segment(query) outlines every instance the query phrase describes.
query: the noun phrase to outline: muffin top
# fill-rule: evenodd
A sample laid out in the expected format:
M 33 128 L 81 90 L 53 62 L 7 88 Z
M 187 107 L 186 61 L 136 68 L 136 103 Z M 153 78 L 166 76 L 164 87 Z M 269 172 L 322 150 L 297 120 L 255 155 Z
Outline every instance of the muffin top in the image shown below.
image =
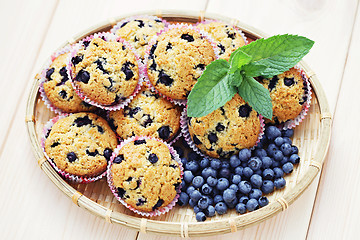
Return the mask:
M 146 212 L 150 212 L 168 205 L 175 197 L 177 193 L 176 189 L 181 182 L 181 171 L 178 163 L 172 156 L 168 147 L 163 143 L 154 139 L 136 138 L 137 139 L 126 144 L 120 149 L 117 155 L 114 159 L 111 168 L 111 172 L 113 179 L 113 184 L 117 191 L 119 197 L 123 199 L 129 205 L 138 210 Z
M 160 18 L 154 17 L 153 19 L 145 17 L 138 17 L 140 18 L 130 19 L 122 21 L 120 26 L 114 26 L 113 32 L 117 35 L 131 43 L 142 59 L 143 59 L 145 54 L 146 48 L 151 38 L 155 36 L 159 32 L 165 28 L 165 24 Z
M 203 72 L 206 66 L 216 59 L 216 56 L 213 48 L 209 40 L 208 40 L 198 31 L 188 27 L 175 27 L 159 35 L 156 41 L 151 47 L 149 53 L 147 67 L 149 79 L 152 85 L 161 93 L 173 99 L 181 100 L 185 100 L 196 82 Z
M 229 60 L 231 53 L 235 51 L 238 48 L 245 45 L 245 42 L 238 30 L 231 26 L 221 22 L 214 21 L 212 22 L 207 22 L 198 24 L 197 27 L 206 32 L 214 39 L 216 43 L 220 50 L 219 54 L 219 58 Z
M 260 133 L 261 124 L 257 113 L 236 93 L 235 96 L 222 107 L 205 116 L 197 118 L 189 118 L 188 123 L 189 132 L 192 140 L 198 149 L 203 153 L 214 158 L 227 158 L 237 153 L 244 148 L 250 148 L 255 146 Z
M 139 80 L 139 66 L 135 54 L 126 45 L 121 42 L 115 41 L 106 41 L 101 38 L 94 38 L 89 41 L 83 41 L 83 46 L 71 60 L 73 66 L 72 73 L 75 85 L 80 89 L 82 93 L 91 100 L 99 104 L 107 106 L 114 105 L 124 100 L 134 92 Z
M 134 136 L 150 136 L 163 139 L 165 141 L 173 139 L 178 132 L 180 127 L 180 115 L 181 113 L 180 108 L 162 97 L 157 93 L 151 90 L 144 85 L 141 90 L 131 102 L 130 104 L 123 109 L 116 111 L 111 111 L 109 114 L 109 121 L 110 125 L 118 134 L 123 139 L 125 139 Z
M 77 176 L 86 177 L 91 177 L 99 175 L 105 171 L 107 166 L 107 161 L 110 159 L 111 155 L 117 144 L 116 136 L 104 119 L 92 113 L 75 113 L 59 120 L 53 125 L 45 141 L 45 151 L 49 158 L 52 159 L 58 168 L 63 171 Z
M 47 97 L 52 104 L 56 107 L 66 112 L 71 112 L 69 113 L 84 111 L 89 111 L 95 109 L 95 107 L 88 104 L 80 99 L 73 88 L 66 68 L 67 60 L 69 53 L 64 53 L 55 58 L 47 70 L 45 75 L 46 79 L 43 85 L 44 91 Z
M 280 124 L 289 120 L 297 117 L 300 113 L 302 111 L 303 105 L 307 100 L 307 84 L 306 80 L 302 77 L 301 73 L 294 68 L 291 69 L 279 75 L 275 76 L 270 79 L 259 77 L 257 79 L 262 85 L 270 91 L 270 95 L 272 100 L 273 110 L 273 119 L 271 120 L 267 119 L 266 121 L 276 124 Z

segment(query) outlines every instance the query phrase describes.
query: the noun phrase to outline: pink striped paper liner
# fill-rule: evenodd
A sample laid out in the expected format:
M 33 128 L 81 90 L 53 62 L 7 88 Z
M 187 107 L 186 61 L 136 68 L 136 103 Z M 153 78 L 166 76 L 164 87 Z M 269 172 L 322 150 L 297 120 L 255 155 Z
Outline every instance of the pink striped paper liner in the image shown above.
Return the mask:
M 130 205 L 126 203 L 123 199 L 119 197 L 117 190 L 113 183 L 113 177 L 111 171 L 111 166 L 113 165 L 113 161 L 118 154 L 121 148 L 125 145 L 133 141 L 138 140 L 145 139 L 150 139 L 158 141 L 166 145 L 169 149 L 170 153 L 178 164 L 181 172 L 180 174 L 182 179 L 184 170 L 179 156 L 177 152 L 167 143 L 159 139 L 151 137 L 143 136 L 135 136 L 125 140 L 119 144 L 115 150 L 113 151 L 112 156 L 108 164 L 107 171 L 107 179 L 110 189 L 118 201 L 122 203 L 125 207 L 138 214 L 144 216 L 148 217 L 157 216 L 164 214 L 168 212 L 175 206 L 177 201 L 178 201 L 179 195 L 181 191 L 181 184 L 178 185 L 180 186 L 176 189 L 177 193 L 173 200 L 166 206 L 155 210 L 150 212 L 146 212 L 138 210 L 134 208 Z

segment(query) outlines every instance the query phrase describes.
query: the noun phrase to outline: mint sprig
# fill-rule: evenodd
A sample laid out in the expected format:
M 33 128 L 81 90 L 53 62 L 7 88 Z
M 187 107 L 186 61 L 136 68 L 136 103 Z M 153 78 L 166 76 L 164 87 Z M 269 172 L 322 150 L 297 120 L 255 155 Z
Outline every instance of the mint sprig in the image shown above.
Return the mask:
M 202 117 L 222 106 L 233 97 L 236 92 L 256 111 L 268 119 L 272 119 L 272 105 L 269 91 L 254 79 L 254 77 L 263 76 L 268 78 L 282 73 L 293 67 L 297 63 L 309 52 L 314 43 L 312 40 L 300 36 L 284 34 L 275 36 L 265 39 L 260 39 L 253 42 L 238 49 L 232 53 L 228 62 L 222 59 L 216 60 L 207 66 L 204 72 L 195 85 L 188 97 L 188 106 L 187 113 L 189 117 Z

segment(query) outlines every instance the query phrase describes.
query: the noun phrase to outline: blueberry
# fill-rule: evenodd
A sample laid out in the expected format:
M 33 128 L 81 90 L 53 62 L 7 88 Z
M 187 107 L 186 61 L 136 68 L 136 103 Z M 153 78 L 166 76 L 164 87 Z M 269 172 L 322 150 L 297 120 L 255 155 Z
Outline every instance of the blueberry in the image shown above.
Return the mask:
M 59 93 L 59 95 L 62 99 L 66 99 L 67 97 L 67 92 L 65 90 L 61 90 Z
M 274 177 L 274 171 L 271 169 L 264 169 L 263 174 L 263 179 L 266 180 L 272 180 Z
M 221 166 L 221 161 L 218 159 L 212 159 L 210 163 L 210 166 L 214 169 L 216 170 L 220 168 Z
M 73 152 L 71 152 L 67 154 L 67 158 L 69 162 L 74 162 L 77 158 L 76 154 Z
M 239 184 L 239 191 L 244 194 L 248 194 L 251 190 L 252 188 L 250 182 L 246 181 L 241 181 Z
M 273 160 L 269 157 L 265 156 L 267 157 L 262 157 L 261 159 L 262 163 L 262 167 L 263 169 L 270 168 L 273 162 Z
M 118 187 L 117 189 L 118 195 L 120 198 L 124 198 L 123 197 L 126 191 L 122 188 Z
M 246 203 L 246 207 L 248 211 L 253 211 L 259 208 L 259 204 L 257 200 L 255 199 L 248 199 L 250 200 Z
M 225 47 L 220 43 L 217 45 L 220 49 L 220 54 L 223 54 L 225 51 Z
M 210 143 L 210 144 L 215 143 L 217 142 L 218 138 L 216 134 L 217 133 L 211 133 L 208 135 L 208 139 Z
M 214 198 L 213 202 L 214 200 L 214 204 L 217 204 L 219 202 L 223 202 L 224 201 L 222 195 L 215 195 Z
M 238 213 L 243 214 L 245 213 L 247 209 L 246 210 L 246 205 L 242 203 L 238 203 L 235 208 Z
M 233 201 L 229 202 L 225 202 L 228 207 L 228 208 L 232 209 L 236 208 L 235 207 L 238 203 L 238 199 L 235 197 Z
M 194 173 L 198 171 L 199 170 L 199 166 L 197 162 L 195 161 L 190 161 L 185 165 L 185 169 L 188 170 L 192 171 Z
M 74 66 L 81 62 L 83 59 L 83 55 L 78 55 L 74 57 L 71 59 L 71 63 L 72 62 Z
M 292 148 L 291 154 L 298 154 L 298 147 L 293 145 L 291 146 Z
M 289 162 L 289 158 L 285 156 L 284 156 L 282 160 L 279 162 L 280 166 L 282 166 L 286 163 Z
M 155 164 L 158 160 L 158 158 L 156 154 L 152 153 L 148 156 L 148 160 L 153 164 Z
M 281 131 L 276 127 L 274 126 L 270 126 L 266 128 L 265 132 L 266 136 L 269 140 L 273 140 L 277 137 L 281 136 Z
M 116 164 L 120 164 L 124 159 L 124 158 L 123 154 L 122 154 L 118 155 L 118 156 L 114 158 L 113 163 Z
M 242 176 L 243 174 L 243 167 L 241 166 L 239 166 L 235 168 L 234 172 L 237 176 L 238 175 Z
M 201 188 L 201 187 L 204 183 L 205 182 L 203 177 L 201 176 L 195 176 L 192 181 L 192 185 L 196 188 Z
M 225 160 L 224 159 L 221 163 L 221 168 L 230 168 L 230 164 L 229 161 Z
M 268 156 L 267 155 L 267 153 L 265 149 L 259 148 L 255 150 L 255 156 L 260 158 Z
M 153 211 L 158 208 L 161 207 L 164 202 L 165 201 L 161 199 L 160 198 L 157 202 L 152 208 Z
M 157 131 L 159 135 L 160 138 L 164 140 L 167 140 L 169 138 L 171 131 L 169 126 L 164 126 L 160 127 Z
M 260 169 L 262 165 L 262 162 L 259 157 L 252 157 L 248 162 L 248 166 L 254 171 L 256 171 Z
M 193 42 L 194 40 L 193 36 L 192 36 L 188 34 L 182 34 L 181 37 L 181 39 L 185 40 L 189 42 Z
M 292 150 L 292 148 L 290 144 L 286 143 L 285 143 L 281 145 L 280 150 L 282 151 L 283 155 L 287 156 L 291 154 Z
M 288 86 L 288 87 L 292 86 L 295 82 L 294 83 L 294 78 L 289 78 L 285 77 L 283 81 L 284 81 L 284 85 Z
M 185 192 L 186 192 L 188 186 L 187 185 L 185 181 L 182 181 L 180 185 L 181 185 L 181 190 Z
M 218 181 L 216 187 L 218 190 L 222 191 L 229 187 L 229 183 L 228 179 L 224 178 L 222 178 L 218 179 Z
M 74 124 L 72 124 L 78 126 L 76 127 L 81 127 L 86 125 L 90 125 L 92 124 L 92 120 L 88 118 L 90 117 L 86 116 L 84 117 L 79 117 L 74 120 Z
M 245 118 L 249 117 L 250 114 L 252 110 L 252 109 L 247 103 L 245 104 L 241 106 L 240 105 L 239 112 L 239 116 Z
M 202 210 L 200 209 L 196 204 L 193 208 L 194 213 L 196 214 Z
M 249 197 L 250 199 L 254 199 L 258 200 L 262 195 L 262 191 L 259 189 L 252 189 L 250 193 L 249 192 Z
M 174 80 L 162 70 L 159 73 L 159 77 L 157 82 L 156 83 L 156 84 L 160 83 L 165 85 L 166 86 L 171 86 L 173 84 Z
M 188 160 L 190 161 L 194 161 L 199 160 L 200 156 L 195 152 L 191 151 L 192 152 L 189 152 L 187 156 L 188 156 Z
M 190 195 L 189 195 L 192 200 L 198 202 L 196 201 L 200 201 L 199 200 L 202 196 L 200 192 L 197 190 L 195 190 L 191 192 Z
M 231 181 L 233 184 L 239 184 L 241 180 L 241 175 L 236 174 L 232 176 Z
M 230 177 L 231 173 L 230 169 L 228 168 L 221 168 L 219 171 L 219 177 L 228 178 Z
M 274 160 L 279 162 L 280 161 L 284 158 L 284 153 L 283 155 L 282 151 L 278 150 L 274 150 L 276 151 L 273 153 L 273 158 Z
M 273 160 L 271 167 L 272 168 L 279 167 L 283 166 L 279 164 L 281 163 L 274 161 Z
M 181 147 L 175 146 L 173 147 L 178 154 L 180 158 L 183 158 L 184 156 L 184 151 Z
M 248 202 L 249 198 L 248 196 L 242 196 L 241 198 L 240 196 L 239 203 L 247 204 L 246 203 Z
M 274 178 L 276 179 L 278 178 L 282 178 L 284 175 L 284 173 L 282 169 L 278 167 L 275 167 L 273 170 L 274 174 Z
M 235 155 L 234 155 L 230 157 L 230 166 L 233 168 L 235 168 L 241 164 L 239 163 L 241 163 L 239 158 Z
M 236 197 L 236 191 L 235 191 L 232 189 L 229 188 L 227 189 L 223 192 L 223 198 L 226 203 L 229 203 L 233 201 Z
M 262 181 L 263 181 L 261 176 L 257 174 L 255 174 L 250 177 L 250 181 L 251 185 L 255 188 L 260 188 L 262 185 Z
M 212 191 L 212 187 L 210 186 L 206 183 L 204 184 L 203 184 L 201 188 L 201 192 L 206 195 L 207 195 L 211 194 Z
M 223 202 L 219 202 L 215 205 L 215 208 L 216 212 L 220 215 L 225 214 L 227 211 L 227 207 L 225 203 Z
M 239 189 L 238 184 L 231 184 L 229 187 L 229 189 L 233 189 L 236 193 Z
M 267 143 L 267 139 L 268 138 L 264 137 L 259 140 L 261 141 L 257 143 L 256 148 L 259 149 L 264 148 L 264 147 Z
M 194 201 L 194 200 L 190 198 L 189 202 L 189 206 L 194 208 L 197 204 L 197 201 Z
M 112 150 L 108 148 L 106 148 L 103 153 L 103 157 L 104 156 L 106 160 L 110 160 L 112 154 Z
M 274 191 L 274 183 L 272 181 L 268 180 L 264 180 L 261 189 L 262 190 L 264 194 L 266 194 L 270 193 Z
M 203 143 L 200 141 L 196 135 L 192 135 L 194 136 L 191 138 L 193 138 L 193 142 L 197 145 L 199 145 Z
M 274 180 L 274 185 L 276 189 L 281 189 L 285 187 L 286 183 L 285 179 L 281 177 L 282 178 L 278 178 Z
M 90 76 L 89 72 L 85 71 L 86 70 L 81 69 L 75 78 L 76 81 L 80 81 L 86 84 L 89 82 Z
M 217 179 L 215 177 L 211 176 L 210 175 L 207 179 L 207 184 L 212 187 L 215 187 L 217 184 Z
M 274 142 L 276 146 L 280 147 L 284 142 L 284 140 L 281 136 L 276 138 L 275 138 Z
M 217 174 L 217 171 L 214 169 L 210 167 L 206 167 L 208 168 L 203 169 L 201 173 L 202 177 L 205 179 L 206 179 L 211 176 L 215 178 L 216 178 Z
M 195 188 L 194 186 L 189 186 L 186 190 L 186 192 L 189 196 L 191 193 L 192 192 L 196 189 Z
M 253 174 L 253 170 L 249 167 L 245 167 L 243 170 L 243 176 L 246 178 L 250 178 Z
M 134 145 L 137 145 L 146 144 L 146 140 L 144 139 L 139 139 L 134 141 Z
M 181 163 L 182 161 L 183 166 L 185 166 L 187 162 L 187 159 L 185 158 L 181 158 Z
M 178 202 L 176 203 L 180 206 L 185 206 L 187 205 L 189 201 L 189 197 L 187 193 L 183 192 L 182 191 L 179 195 Z
M 278 148 L 274 143 L 270 143 L 268 146 L 266 151 L 267 151 L 268 156 L 273 157 L 273 156 L 276 150 L 277 152 Z
M 291 145 L 292 144 L 292 140 L 291 139 L 287 137 L 283 137 L 284 141 L 284 143 L 287 143 Z
M 216 127 L 216 131 L 220 132 L 224 130 L 225 128 L 225 126 L 223 124 L 219 123 L 218 123 Z
M 199 199 L 198 203 L 198 207 L 201 209 L 207 209 L 207 208 L 209 205 L 209 199 L 204 197 L 203 197 Z
M 294 132 L 294 130 L 292 129 L 285 129 L 287 130 L 282 130 L 282 136 L 285 137 L 291 138 L 293 136 Z
M 203 158 L 200 162 L 199 164 L 201 169 L 203 169 L 209 166 L 210 164 L 210 162 L 208 158 Z
M 187 170 L 183 172 L 185 173 L 184 174 L 183 179 L 184 179 L 186 183 L 191 183 L 194 177 L 193 173 L 191 171 Z
M 215 207 L 211 205 L 209 205 L 207 209 L 204 210 L 205 215 L 208 217 L 213 217 L 215 214 Z
M 241 149 L 239 152 L 238 156 L 239 156 L 240 161 L 245 162 L 247 162 L 251 156 L 251 151 L 248 149 Z
M 289 161 L 293 164 L 298 164 L 300 161 L 300 157 L 296 154 L 292 154 L 289 159 Z
M 287 174 L 292 172 L 293 170 L 293 164 L 290 162 L 285 163 L 282 167 L 282 170 L 285 171 L 283 172 Z
M 264 207 L 264 206 L 268 205 L 269 202 L 266 196 L 261 196 L 263 197 L 260 197 L 258 201 L 260 206 L 260 207 Z
M 55 69 L 53 68 L 51 68 L 47 70 L 46 73 L 46 78 L 50 80 L 51 79 L 51 75 L 53 74 Z
M 202 222 L 206 220 L 206 216 L 205 213 L 204 213 L 200 211 L 201 212 L 196 213 L 196 219 L 198 222 Z

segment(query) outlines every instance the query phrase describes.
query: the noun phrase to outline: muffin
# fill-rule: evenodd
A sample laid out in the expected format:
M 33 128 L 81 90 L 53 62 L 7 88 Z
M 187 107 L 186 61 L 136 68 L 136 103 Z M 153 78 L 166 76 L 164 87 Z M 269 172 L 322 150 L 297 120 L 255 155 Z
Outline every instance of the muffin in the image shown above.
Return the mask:
M 213 38 L 220 50 L 219 54 L 219 58 L 226 59 L 224 60 L 229 60 L 231 53 L 235 51 L 236 49 L 245 45 L 246 43 L 242 35 L 240 30 L 238 30 L 231 26 L 222 22 L 214 21 L 206 21 L 197 25 L 197 29 L 198 28 L 206 32 Z
M 266 118 L 266 122 L 270 122 L 274 124 L 280 124 L 293 119 L 297 117 L 301 112 L 305 103 L 307 102 L 308 98 L 308 83 L 305 78 L 301 74 L 301 72 L 294 68 L 293 68 L 279 75 L 275 76 L 270 79 L 259 77 L 257 79 L 265 88 L 269 90 L 272 101 L 273 109 L 273 117 L 271 120 Z
M 145 54 L 146 48 L 151 38 L 166 27 L 167 23 L 159 18 L 152 16 L 141 16 L 137 17 L 133 17 L 125 19 L 118 23 L 111 31 L 113 33 L 129 42 L 134 48 L 138 52 L 139 56 L 143 59 Z
M 202 153 L 213 158 L 228 158 L 233 155 L 238 153 L 242 148 L 251 148 L 256 145 L 261 131 L 261 122 L 257 112 L 252 109 L 237 93 L 235 96 L 222 107 L 205 116 L 197 118 L 188 118 L 187 125 L 190 139 L 195 145 Z
M 55 122 L 45 137 L 44 144 L 44 149 L 46 154 L 53 162 L 60 171 L 83 178 L 95 177 L 105 172 L 107 166 L 107 162 L 110 158 L 113 151 L 117 145 L 117 139 L 115 134 L 111 129 L 106 120 L 92 113 L 75 113 L 62 118 L 61 118 Z
M 68 50 L 67 52 L 56 54 L 50 65 L 44 71 L 41 84 L 41 94 L 44 101 L 49 104 L 50 108 L 51 108 L 58 112 L 67 112 L 71 113 L 85 111 L 90 111 L 95 109 L 95 107 L 81 100 L 73 88 L 68 73 L 66 66 L 69 55 Z M 61 111 L 57 111 L 58 109 Z
M 216 59 L 216 54 L 211 42 L 196 29 L 186 25 L 173 25 L 165 31 L 161 33 L 149 48 L 147 60 L 147 72 L 150 81 L 157 91 L 166 96 L 176 100 L 185 100 L 196 82 L 203 72 L 206 66 Z
M 181 112 L 180 108 L 162 97 L 159 94 L 145 86 L 143 86 L 139 93 L 134 98 L 129 105 L 124 108 L 117 111 L 111 111 L 109 114 L 109 121 L 110 125 L 123 140 L 133 136 L 150 136 L 167 141 L 171 140 L 178 134 L 180 127 L 180 116 Z
M 155 139 L 140 137 L 135 137 L 123 144 L 116 150 L 108 170 L 109 178 L 113 180 L 109 182 L 111 188 L 115 191 L 116 195 L 120 198 L 133 209 L 147 213 L 156 211 L 169 205 L 174 200 L 177 195 L 177 191 L 181 182 L 181 167 L 167 145 L 162 142 Z
M 87 38 L 81 42 L 73 53 L 71 61 L 73 82 L 76 87 L 79 91 L 81 97 L 82 93 L 90 102 L 96 103 L 102 106 L 111 106 L 116 105 L 130 97 L 134 92 L 138 84 L 140 78 L 139 67 L 136 55 L 125 42 L 119 39 L 108 39 L 112 37 L 111 33 Z

